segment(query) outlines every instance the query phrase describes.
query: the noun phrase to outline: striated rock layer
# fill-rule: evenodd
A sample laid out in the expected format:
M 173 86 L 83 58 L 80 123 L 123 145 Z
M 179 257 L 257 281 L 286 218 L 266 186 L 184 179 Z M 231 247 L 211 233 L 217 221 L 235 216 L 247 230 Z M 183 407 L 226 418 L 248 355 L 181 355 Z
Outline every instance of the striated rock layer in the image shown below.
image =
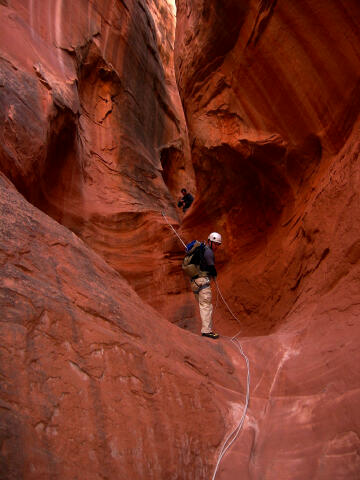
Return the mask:
M 218 255 L 220 288 L 240 321 L 240 327 L 222 306 L 217 309 L 217 329 L 233 334 L 241 328 L 245 349 L 249 354 L 252 372 L 251 406 L 244 431 L 220 469 L 218 479 L 322 479 L 335 478 L 358 479 L 360 470 L 359 373 L 359 277 L 360 243 L 359 152 L 360 7 L 358 1 L 231 1 L 177 0 L 176 74 L 188 124 L 198 191 L 201 192 L 192 212 L 185 220 L 182 231 L 185 236 L 192 232 L 203 239 L 211 229 L 219 231 L 225 236 L 222 250 Z
M 215 454 L 229 428 L 233 427 L 241 414 L 237 404 L 245 390 L 233 367 L 231 351 L 170 325 L 178 320 L 195 329 L 194 302 L 180 270 L 165 255 L 180 251 L 160 213 L 164 209 L 175 225 L 178 221 L 174 200 L 180 185 L 193 189 L 194 182 L 184 119 L 171 75 L 171 57 L 165 62 L 159 54 L 159 30 L 171 38 L 171 23 L 165 28 L 156 26 L 145 1 L 120 1 L 39 2 L 11 0 L 0 2 L 0 170 L 0 299 L 1 311 L 0 334 L 1 417 L 0 426 L 0 477 L 5 480 L 26 479 L 175 478 L 207 478 L 212 474 Z
M 178 284 L 184 284 L 182 274 L 172 275 L 172 267 L 164 257 L 163 242 L 169 242 L 169 232 L 160 213 L 164 209 L 175 224 L 179 221 L 174 202 L 184 186 L 194 191 L 194 180 L 186 127 L 178 92 L 175 83 L 172 46 L 174 39 L 175 21 L 173 11 L 166 1 L 150 2 L 130 0 L 118 1 L 80 1 L 75 3 L 68 0 L 41 3 L 24 0 L 11 0 L 1 4 L 0 61 L 0 168 L 31 203 L 74 232 L 128 279 L 142 297 L 176 323 L 184 318 L 177 312 Z M 187 316 L 190 326 L 194 328 L 194 304 L 190 302 Z M 164 304 L 163 297 L 174 293 L 173 306 Z M 159 281 L 165 274 L 171 279 L 168 283 Z
M 173 12 L 165 0 L 94 0 L 39 2 L 28 0 L 0 1 L 0 192 L 1 374 L 0 477 L 6 479 L 100 478 L 211 479 L 222 442 L 242 418 L 246 382 L 245 362 L 225 335 L 242 330 L 243 349 L 250 359 L 251 379 L 250 406 L 242 433 L 222 461 L 216 479 L 292 480 L 341 478 L 355 480 L 360 472 L 359 377 L 359 193 L 359 4 L 354 0 L 318 0 L 311 2 L 177 0 L 176 69 L 181 101 L 175 87 L 172 62 Z M 215 325 L 223 337 L 216 343 L 176 328 L 171 322 L 198 332 L 194 301 L 179 267 L 183 249 L 160 215 L 163 209 L 176 227 L 180 219 L 174 202 L 182 185 L 196 193 L 196 202 L 183 220 L 181 235 L 185 240 L 204 239 L 212 229 L 223 233 L 224 245 L 217 258 L 220 288 L 240 322 L 240 327 L 218 300 Z M 180 103 L 184 105 L 190 141 Z
M 0 293 L 1 311 L 0 334 L 1 415 L 0 434 L 0 475 L 2 479 L 82 479 L 119 478 L 148 479 L 209 478 L 213 469 L 214 455 L 228 429 L 233 428 L 240 415 L 236 403 L 243 395 L 243 386 L 234 371 L 230 350 L 175 327 L 142 301 L 126 281 L 99 256 L 91 250 L 74 234 L 28 203 L 5 177 L 0 174 L 0 210 L 1 214 L 0 239 Z

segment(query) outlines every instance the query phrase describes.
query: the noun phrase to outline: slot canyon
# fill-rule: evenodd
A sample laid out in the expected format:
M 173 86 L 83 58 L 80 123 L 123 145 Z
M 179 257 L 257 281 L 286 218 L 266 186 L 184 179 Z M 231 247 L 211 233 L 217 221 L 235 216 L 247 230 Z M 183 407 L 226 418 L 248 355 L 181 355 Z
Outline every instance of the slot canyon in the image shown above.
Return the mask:
M 351 0 L 159 0 L 0 0 L 0 267 L 0 479 L 7 480 L 358 480 L 360 476 L 360 85 L 360 2 Z M 202 337 L 198 305 L 181 267 L 185 249 L 174 232 L 187 243 L 195 239 L 205 241 L 210 232 L 220 232 L 224 241 L 216 253 L 217 285 L 212 281 L 215 329 L 221 336 L 216 340 Z M 177 205 L 183 186 L 196 197 L 186 214 Z M 247 364 L 231 338 L 236 335 L 249 362 L 250 387 L 247 407 Z M 240 427 L 238 434 L 220 461 L 224 441 Z

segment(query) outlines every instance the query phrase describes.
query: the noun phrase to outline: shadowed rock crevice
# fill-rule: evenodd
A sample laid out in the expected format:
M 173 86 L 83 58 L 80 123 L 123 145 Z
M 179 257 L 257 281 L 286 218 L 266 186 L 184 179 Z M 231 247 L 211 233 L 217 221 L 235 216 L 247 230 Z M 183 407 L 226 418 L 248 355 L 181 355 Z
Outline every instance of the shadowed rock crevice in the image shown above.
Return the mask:
M 174 199 L 174 202 L 179 197 L 181 188 L 185 187 L 189 181 L 188 174 L 186 170 L 186 166 L 183 149 L 176 145 L 172 145 L 161 149 L 160 157 L 162 168 L 162 175 L 163 179 Z
M 46 155 L 46 148 L 47 126 L 43 122 L 41 111 L 41 101 L 38 94 L 38 79 L 33 77 L 32 72 L 18 71 L 15 61 L 7 60 L 0 58 L 0 117 L 1 121 L 0 136 L 0 161 L 1 169 L 23 194 L 29 196 L 34 194 L 38 187 L 39 176 L 41 176 Z
M 22 477 L 24 469 L 24 461 L 26 454 L 26 445 L 24 445 L 24 427 L 21 420 L 18 416 L 16 412 L 12 411 L 12 405 L 2 400 L 1 403 L 1 418 L 2 416 L 0 431 L 0 446 L 1 450 L 0 457 L 0 471 L 3 478 L 7 480 L 15 480 Z M 14 459 L 10 464 L 9 458 Z
M 245 244 L 261 244 L 276 226 L 280 219 L 285 205 L 291 198 L 291 190 L 284 173 L 286 149 L 283 145 L 269 143 L 262 145 L 244 141 L 237 151 L 227 145 L 207 149 L 203 148 L 197 148 L 193 150 L 198 187 L 201 192 L 201 204 L 198 208 L 203 210 L 204 216 L 198 213 L 199 223 L 202 228 L 211 223 L 216 224 L 221 221 L 226 225 L 227 235 L 232 239 L 241 238 L 240 242 L 226 243 L 225 248 L 234 253 Z
M 320 167 L 322 156 L 322 146 L 319 137 L 315 135 L 309 135 L 303 142 L 301 145 L 295 146 L 289 149 L 286 158 L 286 173 L 290 183 L 293 187 L 294 191 L 297 192 L 303 187 L 311 181 L 311 177 L 316 174 Z
M 260 3 L 260 7 L 255 22 L 254 26 L 249 39 L 246 46 L 253 44 L 255 47 L 264 32 L 267 26 L 270 21 L 273 14 L 276 6 L 277 0 L 262 0 Z
M 222 63 L 226 54 L 231 50 L 237 40 L 237 36 L 246 18 L 250 4 L 248 0 L 240 2 L 233 0 L 212 2 L 177 2 L 177 18 L 187 17 L 187 24 L 180 22 L 176 27 L 183 30 L 176 37 L 176 43 L 181 36 L 186 47 L 201 45 L 201 49 L 196 48 L 196 54 L 181 52 L 181 48 L 177 50 L 176 64 L 182 68 L 177 68 L 177 80 L 182 99 L 187 98 L 197 92 L 198 84 L 205 80 L 210 73 L 218 68 Z M 190 73 L 185 78 L 181 74 L 181 69 L 185 69 Z M 203 30 L 198 26 L 207 23 L 207 31 Z
M 71 226 L 75 227 L 75 223 L 63 218 L 66 213 L 64 206 L 71 197 L 75 203 L 81 201 L 81 191 L 84 180 L 82 167 L 79 163 L 77 152 L 78 150 L 78 131 L 77 133 L 78 118 L 69 110 L 65 108 L 58 109 L 51 122 L 50 120 L 47 144 L 47 151 L 43 173 L 40 178 L 36 191 L 25 196 L 36 206 L 53 218 L 71 228 Z

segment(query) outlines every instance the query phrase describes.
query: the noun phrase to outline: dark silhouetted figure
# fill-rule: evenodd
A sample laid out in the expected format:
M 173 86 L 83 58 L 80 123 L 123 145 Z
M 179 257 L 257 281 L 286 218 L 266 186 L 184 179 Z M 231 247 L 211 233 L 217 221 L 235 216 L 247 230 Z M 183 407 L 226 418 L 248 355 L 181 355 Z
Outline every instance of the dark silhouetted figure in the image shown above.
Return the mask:
M 180 198 L 178 202 L 178 206 L 179 208 L 183 207 L 183 212 L 185 213 L 189 208 L 193 202 L 194 201 L 194 197 L 189 193 L 187 191 L 184 187 L 183 189 L 182 187 L 181 192 L 183 196 L 181 200 Z

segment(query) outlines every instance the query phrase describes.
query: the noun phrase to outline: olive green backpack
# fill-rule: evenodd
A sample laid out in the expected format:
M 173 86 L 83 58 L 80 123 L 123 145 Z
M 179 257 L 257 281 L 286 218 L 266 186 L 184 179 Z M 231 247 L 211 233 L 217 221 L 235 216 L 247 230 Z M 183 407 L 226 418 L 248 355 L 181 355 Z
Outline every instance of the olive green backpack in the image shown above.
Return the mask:
M 186 246 L 186 254 L 182 264 L 182 268 L 186 275 L 193 277 L 197 275 L 202 271 L 200 267 L 203 262 L 205 246 L 205 243 L 195 240 L 191 242 Z

